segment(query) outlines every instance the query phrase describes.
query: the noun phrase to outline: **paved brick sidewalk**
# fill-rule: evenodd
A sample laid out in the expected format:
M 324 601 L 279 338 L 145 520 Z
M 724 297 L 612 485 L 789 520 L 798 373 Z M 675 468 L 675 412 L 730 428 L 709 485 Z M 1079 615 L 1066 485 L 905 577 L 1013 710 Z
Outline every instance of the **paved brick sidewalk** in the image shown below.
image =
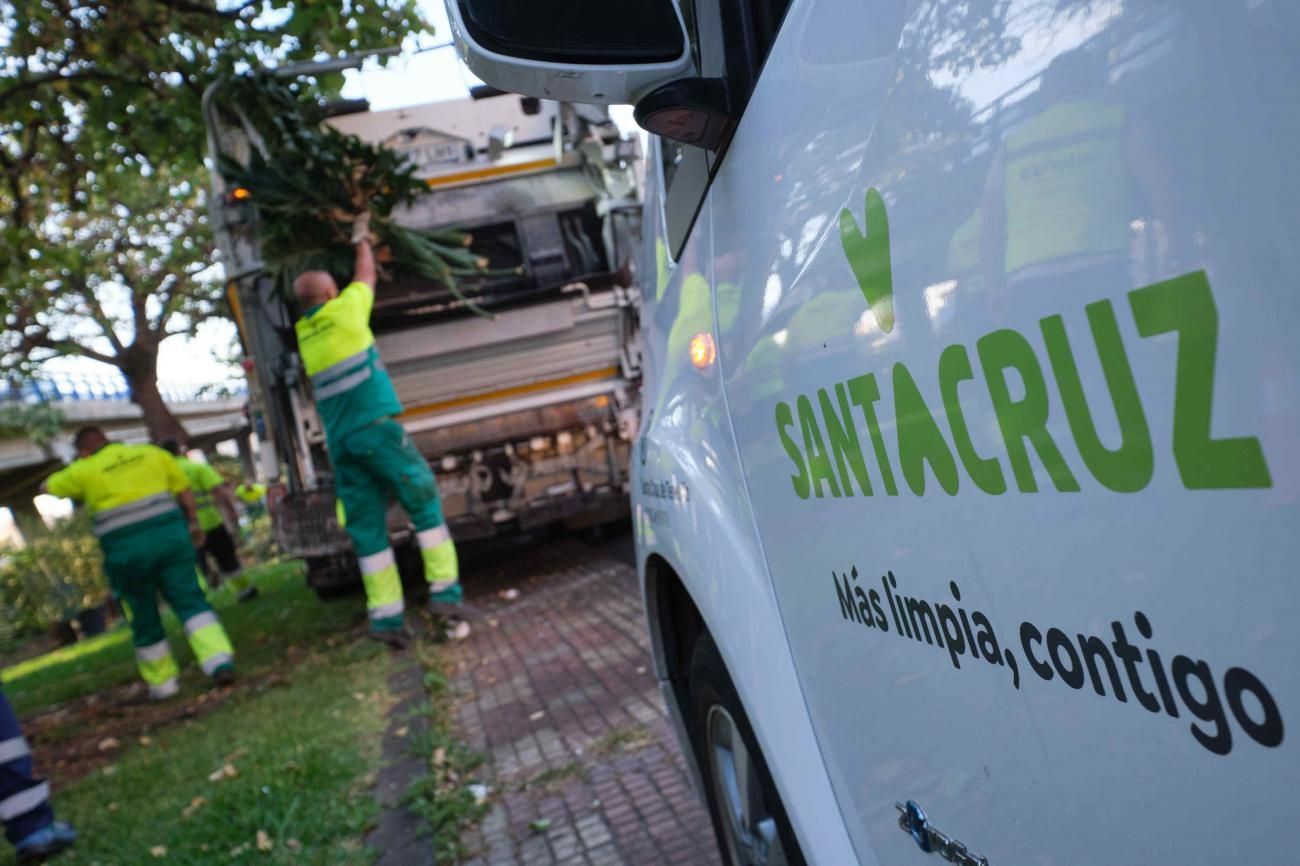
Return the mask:
M 469 744 L 488 757 L 488 780 L 495 792 L 491 813 L 464 842 L 475 854 L 473 866 L 560 864 L 618 865 L 719 863 L 708 814 L 692 789 L 653 676 L 640 598 L 633 568 L 575 541 L 563 541 L 520 552 L 520 556 L 465 575 L 469 600 L 485 614 L 472 636 L 454 648 L 459 722 Z M 508 602 L 501 593 L 517 588 L 519 598 Z

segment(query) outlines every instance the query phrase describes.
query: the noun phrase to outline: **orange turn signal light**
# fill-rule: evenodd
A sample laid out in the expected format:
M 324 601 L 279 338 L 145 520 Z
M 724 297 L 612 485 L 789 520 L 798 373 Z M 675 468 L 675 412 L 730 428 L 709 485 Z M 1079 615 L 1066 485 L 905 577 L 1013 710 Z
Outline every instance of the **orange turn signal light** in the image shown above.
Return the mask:
M 252 195 L 250 190 L 241 186 L 237 186 L 232 189 L 230 193 L 230 199 L 237 201 L 243 201 L 249 199 Z
M 712 365 L 716 360 L 717 353 L 715 342 L 711 334 L 707 333 L 699 333 L 691 339 L 688 349 L 692 365 L 698 369 L 704 369 Z

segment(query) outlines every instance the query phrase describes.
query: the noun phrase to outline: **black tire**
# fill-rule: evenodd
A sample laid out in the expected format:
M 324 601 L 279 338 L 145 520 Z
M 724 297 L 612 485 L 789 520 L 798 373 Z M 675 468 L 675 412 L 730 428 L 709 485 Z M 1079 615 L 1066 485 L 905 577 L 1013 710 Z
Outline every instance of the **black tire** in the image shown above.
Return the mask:
M 313 589 L 320 600 L 325 601 L 353 596 L 363 592 L 363 586 L 356 558 L 350 554 L 328 556 L 310 557 L 305 560 L 307 567 L 307 583 Z
M 806 862 L 741 702 L 717 647 L 707 631 L 696 641 L 692 654 L 689 677 L 690 706 L 688 720 L 711 816 L 723 862 L 729 866 L 773 865 L 804 866 Z M 754 786 L 749 795 L 751 823 L 761 828 L 741 828 L 745 821 L 733 819 L 734 811 L 725 803 L 726 775 L 727 736 L 719 736 L 729 728 L 732 741 L 730 753 L 733 767 L 739 761 L 733 737 L 738 733 Z
M 362 588 L 355 585 L 326 585 L 313 587 L 318 600 L 325 602 L 354 597 L 362 594 Z

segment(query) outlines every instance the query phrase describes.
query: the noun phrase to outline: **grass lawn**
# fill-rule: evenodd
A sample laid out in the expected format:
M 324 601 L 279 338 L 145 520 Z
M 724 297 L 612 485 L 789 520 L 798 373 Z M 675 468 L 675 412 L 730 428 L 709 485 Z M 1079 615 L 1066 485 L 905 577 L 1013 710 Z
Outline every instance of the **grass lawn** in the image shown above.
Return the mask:
M 375 855 L 360 840 L 379 813 L 371 791 L 379 761 L 378 746 L 390 700 L 385 683 L 392 664 L 385 650 L 359 636 L 364 604 L 359 597 L 322 605 L 304 584 L 299 565 L 291 563 L 263 570 L 257 575 L 261 598 L 243 606 L 219 595 L 216 604 L 236 649 L 241 682 L 220 700 L 208 700 L 206 683 L 173 620 L 168 629 L 182 673 L 182 694 L 168 722 L 141 735 L 121 735 L 108 760 L 77 781 L 55 788 L 54 803 L 59 816 L 75 823 L 82 837 L 71 853 L 54 862 L 71 864 L 370 863 Z M 146 705 L 103 708 L 104 703 L 75 700 L 136 679 L 129 633 L 123 630 L 16 665 L 3 672 L 5 689 L 21 716 L 61 703 L 79 710 L 35 737 L 36 763 L 59 749 L 102 736 L 101 724 L 128 725 L 154 708 Z M 7 846 L 1 846 L 0 865 L 13 862 Z
M 219 589 L 212 600 L 236 649 L 236 666 L 242 675 L 275 666 L 289 645 L 313 643 L 316 638 L 338 635 L 359 623 L 365 606 L 360 597 L 322 605 L 304 584 L 302 566 L 296 561 L 269 566 L 254 572 L 261 595 L 254 602 L 236 605 L 231 587 Z M 135 682 L 137 677 L 129 630 L 123 624 L 111 632 L 20 663 L 0 672 L 5 692 L 20 717 L 70 699 L 117 685 Z M 207 682 L 191 654 L 178 620 L 168 611 L 163 615 L 173 652 L 182 670 L 182 686 L 186 695 L 207 688 Z

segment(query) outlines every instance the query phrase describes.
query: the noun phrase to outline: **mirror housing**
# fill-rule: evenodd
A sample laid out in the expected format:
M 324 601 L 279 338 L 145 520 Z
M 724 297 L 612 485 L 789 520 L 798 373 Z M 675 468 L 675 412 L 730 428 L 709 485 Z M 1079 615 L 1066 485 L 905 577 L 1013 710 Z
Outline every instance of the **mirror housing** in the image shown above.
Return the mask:
M 569 102 L 600 104 L 634 104 L 661 84 L 693 74 L 691 51 L 683 20 L 674 0 L 645 0 L 637 4 L 595 0 L 446 0 L 453 40 L 462 59 L 474 74 L 494 87 L 529 96 Z
M 650 92 L 637 102 L 634 108 L 634 119 L 647 132 L 674 141 L 716 152 L 725 143 L 734 126 L 725 80 L 717 78 L 686 78 L 667 83 Z

